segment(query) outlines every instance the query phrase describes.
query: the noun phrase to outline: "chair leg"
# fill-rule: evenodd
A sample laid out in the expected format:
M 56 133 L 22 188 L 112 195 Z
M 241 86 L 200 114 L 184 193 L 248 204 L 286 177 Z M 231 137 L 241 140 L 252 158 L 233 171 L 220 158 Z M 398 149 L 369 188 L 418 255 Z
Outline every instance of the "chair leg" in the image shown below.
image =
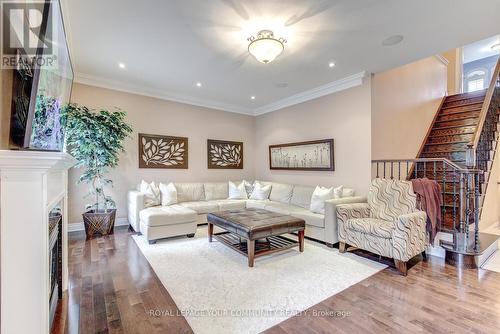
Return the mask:
M 427 261 L 428 258 L 427 257 L 426 251 L 424 251 L 421 253 L 423 260 L 423 261 Z
M 405 262 L 400 260 L 394 259 L 395 266 L 398 271 L 404 276 L 407 276 L 407 262 Z
M 346 243 L 344 242 L 339 242 L 339 252 L 341 253 L 345 253 L 346 251 Z

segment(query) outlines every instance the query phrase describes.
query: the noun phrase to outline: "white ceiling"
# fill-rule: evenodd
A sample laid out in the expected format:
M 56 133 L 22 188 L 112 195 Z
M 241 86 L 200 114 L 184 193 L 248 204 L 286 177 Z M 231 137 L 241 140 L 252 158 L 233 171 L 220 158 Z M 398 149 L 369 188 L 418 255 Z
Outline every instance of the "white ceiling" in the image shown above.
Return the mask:
M 374 73 L 398 66 L 500 33 L 500 0 L 469 1 L 465 0 L 265 0 L 62 0 L 73 64 L 77 77 L 77 81 L 231 111 L 254 114 L 270 111 L 335 89 L 338 85 L 331 83 L 345 78 L 358 79 L 363 71 Z M 273 29 L 277 37 L 285 37 L 288 41 L 282 55 L 270 64 L 261 64 L 248 54 L 246 38 L 262 29 Z M 402 43 L 392 46 L 382 46 L 381 41 L 392 35 L 404 35 Z M 337 65 L 330 70 L 327 64 L 333 60 Z M 125 70 L 118 67 L 119 61 L 126 64 Z M 196 82 L 201 82 L 203 87 L 197 87 Z
M 498 35 L 489 38 L 478 41 L 463 47 L 463 62 L 466 63 L 496 55 L 499 55 L 500 50 L 492 50 L 491 47 L 496 44 L 500 43 L 500 36 Z

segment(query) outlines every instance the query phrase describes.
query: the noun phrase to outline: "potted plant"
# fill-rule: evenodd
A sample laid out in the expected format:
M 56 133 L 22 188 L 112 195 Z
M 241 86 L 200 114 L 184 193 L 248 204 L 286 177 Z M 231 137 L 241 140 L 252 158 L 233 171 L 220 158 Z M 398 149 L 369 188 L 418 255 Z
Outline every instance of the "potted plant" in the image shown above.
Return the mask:
M 65 107 L 63 118 L 66 128 L 66 144 L 68 151 L 77 161 L 76 168 L 83 166 L 84 170 L 76 183 L 88 183 L 90 190 L 87 196 L 93 198 L 93 203 L 87 205 L 83 217 L 87 239 L 91 238 L 95 235 L 113 234 L 116 211 L 115 201 L 105 193 L 105 186 L 112 186 L 112 180 L 105 177 L 109 170 L 117 166 L 119 159 L 119 153 L 124 151 L 123 146 L 123 141 L 132 132 L 132 128 L 125 122 L 126 113 L 119 110 L 112 112 L 104 109 L 98 110 L 91 110 L 84 106 L 72 104 Z

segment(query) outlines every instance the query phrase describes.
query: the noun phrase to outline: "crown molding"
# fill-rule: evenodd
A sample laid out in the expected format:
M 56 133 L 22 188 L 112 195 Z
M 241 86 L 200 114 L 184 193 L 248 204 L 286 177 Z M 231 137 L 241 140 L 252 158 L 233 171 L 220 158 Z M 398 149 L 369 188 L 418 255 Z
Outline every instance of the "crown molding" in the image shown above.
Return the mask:
M 254 114 L 256 116 L 275 111 L 287 107 L 301 103 L 324 96 L 361 85 L 363 83 L 363 79 L 367 76 L 367 72 L 364 71 L 332 82 L 285 98 L 280 100 L 255 109 Z
M 253 115 L 253 110 L 239 106 L 205 99 L 201 99 L 190 96 L 178 94 L 150 88 L 145 88 L 141 86 L 103 78 L 82 73 L 76 73 L 74 81 L 78 83 L 108 89 L 134 94 L 187 104 L 230 112 L 248 115 Z
M 149 88 L 145 88 L 141 86 L 103 78 L 82 73 L 76 73 L 74 81 L 78 83 L 108 89 L 134 94 L 187 104 L 241 114 L 257 116 L 324 96 L 361 85 L 364 78 L 369 74 L 365 71 L 358 73 L 329 83 L 285 98 L 280 100 L 255 109 L 251 109 L 235 105 L 222 103 L 217 101 L 201 99 L 190 96 L 173 93 Z

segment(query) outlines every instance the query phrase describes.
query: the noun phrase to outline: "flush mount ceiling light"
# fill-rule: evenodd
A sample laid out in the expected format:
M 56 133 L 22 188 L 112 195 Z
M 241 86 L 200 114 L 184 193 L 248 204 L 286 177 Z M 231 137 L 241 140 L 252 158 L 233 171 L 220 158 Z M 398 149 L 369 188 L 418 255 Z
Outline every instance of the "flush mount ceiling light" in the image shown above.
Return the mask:
M 492 44 L 491 49 L 495 51 L 500 50 L 500 43 L 497 43 L 493 45 Z
M 247 39 L 250 41 L 248 48 L 249 53 L 253 55 L 258 61 L 266 64 L 271 62 L 283 52 L 284 48 L 284 44 L 287 41 L 283 38 L 276 39 L 273 32 L 269 30 L 262 30 L 258 32 L 256 37 L 252 36 Z
M 395 35 L 388 37 L 382 41 L 382 45 L 385 46 L 392 46 L 398 44 L 403 41 L 404 37 L 401 35 Z

